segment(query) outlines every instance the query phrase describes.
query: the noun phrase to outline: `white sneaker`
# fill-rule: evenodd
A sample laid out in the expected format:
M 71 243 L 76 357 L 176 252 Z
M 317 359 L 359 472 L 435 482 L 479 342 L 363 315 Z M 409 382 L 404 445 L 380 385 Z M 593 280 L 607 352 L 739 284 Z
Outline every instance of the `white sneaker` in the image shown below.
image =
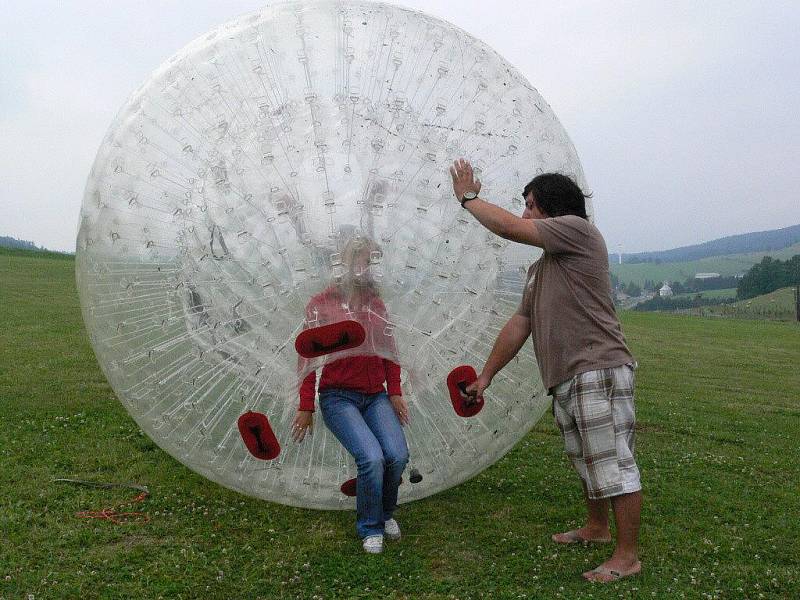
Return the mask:
M 371 536 L 367 536 L 363 541 L 363 548 L 367 553 L 376 554 L 383 552 L 383 535 L 373 535 Z
M 389 540 L 394 541 L 400 540 L 401 536 L 401 531 L 399 525 L 396 520 L 392 518 L 384 522 L 384 531 L 385 535 Z

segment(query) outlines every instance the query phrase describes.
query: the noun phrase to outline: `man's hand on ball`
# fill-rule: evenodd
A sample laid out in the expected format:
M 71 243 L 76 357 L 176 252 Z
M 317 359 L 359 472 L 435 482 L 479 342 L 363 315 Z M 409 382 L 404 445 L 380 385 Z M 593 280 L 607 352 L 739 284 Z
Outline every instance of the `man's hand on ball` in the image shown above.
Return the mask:
M 472 403 L 478 402 L 483 396 L 485 389 L 488 388 L 491 383 L 491 379 L 482 374 L 477 379 L 466 388 L 467 402 Z
M 454 194 L 459 201 L 463 198 L 464 194 L 471 191 L 479 194 L 481 187 L 481 181 L 475 178 L 471 164 L 462 158 L 454 162 L 450 169 L 450 173 L 452 178 Z

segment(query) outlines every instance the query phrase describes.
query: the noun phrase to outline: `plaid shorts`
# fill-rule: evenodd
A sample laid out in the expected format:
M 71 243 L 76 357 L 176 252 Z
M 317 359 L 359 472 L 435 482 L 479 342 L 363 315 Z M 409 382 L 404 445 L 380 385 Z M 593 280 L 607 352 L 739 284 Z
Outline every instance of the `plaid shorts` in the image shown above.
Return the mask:
M 556 423 L 564 438 L 565 450 L 577 472 L 584 482 L 590 499 L 601 499 L 641 490 L 639 471 L 633 455 L 635 442 L 634 365 L 625 365 L 581 373 L 553 388 L 553 410 Z

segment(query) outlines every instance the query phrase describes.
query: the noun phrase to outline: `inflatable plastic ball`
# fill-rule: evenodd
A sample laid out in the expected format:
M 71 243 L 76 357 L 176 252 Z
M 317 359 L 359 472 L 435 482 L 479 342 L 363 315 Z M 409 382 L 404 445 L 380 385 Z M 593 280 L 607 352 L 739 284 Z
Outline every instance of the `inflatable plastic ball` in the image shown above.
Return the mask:
M 436 493 L 475 475 L 506 453 L 537 421 L 547 405 L 530 344 L 496 377 L 479 407 L 463 401 L 465 386 L 488 355 L 496 334 L 518 307 L 525 269 L 537 256 L 532 248 L 506 242 L 482 228 L 454 199 L 447 169 L 454 159 L 468 156 L 483 184 L 483 196 L 518 214 L 523 210 L 522 187 L 538 173 L 559 171 L 585 184 L 576 152 L 550 107 L 530 83 L 491 48 L 453 25 L 420 13 L 380 3 L 331 1 L 280 3 L 221 25 L 169 58 L 125 103 L 105 136 L 88 180 L 81 215 L 76 268 L 83 314 L 96 356 L 119 399 L 138 424 L 160 447 L 196 472 L 227 487 L 271 501 L 315 508 L 350 508 L 355 464 L 318 417 L 312 435 L 295 444 L 290 433 L 301 384 L 330 361 L 359 354 L 380 357 L 400 365 L 403 392 L 411 408 L 411 423 L 405 430 L 412 458 L 399 493 L 401 503 Z

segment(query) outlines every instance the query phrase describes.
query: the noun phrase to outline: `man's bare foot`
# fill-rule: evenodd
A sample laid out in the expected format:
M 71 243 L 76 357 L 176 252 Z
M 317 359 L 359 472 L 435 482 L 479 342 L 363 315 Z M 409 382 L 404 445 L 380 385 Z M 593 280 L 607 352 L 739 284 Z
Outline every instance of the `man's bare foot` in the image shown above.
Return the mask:
M 641 570 L 641 564 L 638 560 L 630 561 L 624 561 L 613 558 L 592 570 L 583 573 L 583 577 L 588 581 L 602 583 L 607 583 L 638 574 Z
M 601 531 L 590 530 L 587 526 L 582 528 L 562 533 L 553 534 L 551 538 L 554 542 L 562 544 L 587 543 L 608 543 L 612 541 L 609 530 Z

